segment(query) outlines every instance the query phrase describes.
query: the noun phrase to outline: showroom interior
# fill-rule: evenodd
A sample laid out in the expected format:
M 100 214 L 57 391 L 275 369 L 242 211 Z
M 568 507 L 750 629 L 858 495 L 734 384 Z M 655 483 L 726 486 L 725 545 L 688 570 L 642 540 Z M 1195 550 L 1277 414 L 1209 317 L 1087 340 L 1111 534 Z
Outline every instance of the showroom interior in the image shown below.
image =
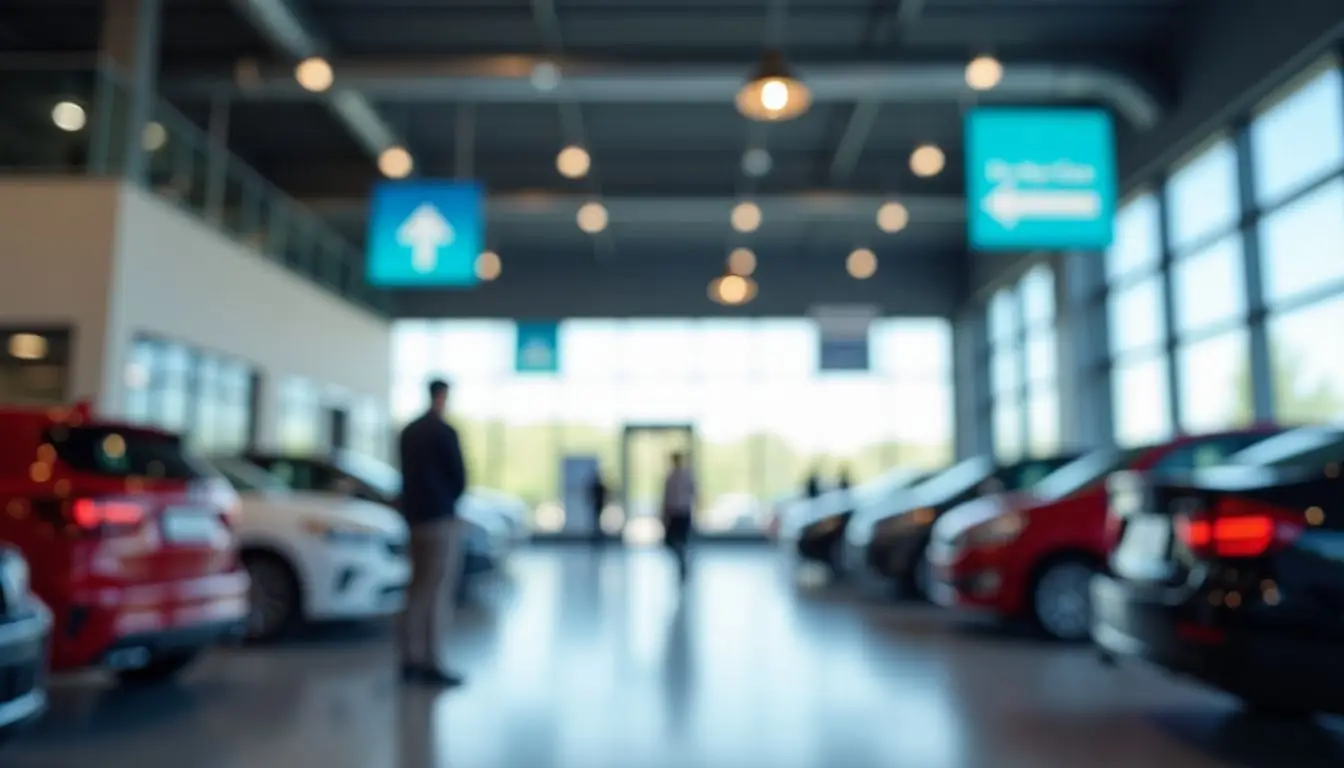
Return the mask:
M 396 465 L 399 430 L 426 410 L 426 383 L 444 376 L 471 484 L 517 501 L 529 539 L 486 590 L 489 618 L 467 620 L 462 657 L 485 668 L 455 702 L 397 701 L 380 676 L 391 655 L 380 638 L 225 651 L 199 678 L 251 688 L 208 703 L 199 690 L 143 695 L 144 724 L 99 713 L 71 721 L 80 738 L 64 745 L 51 734 L 88 696 L 55 687 L 48 717 L 12 745 L 16 768 L 110 755 L 148 765 L 157 738 L 170 765 L 607 765 L 749 765 L 769 754 L 772 765 L 1077 765 L 1084 738 L 1117 745 L 1114 765 L 1264 765 L 1277 732 L 1197 725 L 1225 705 L 1153 676 L 1090 705 L 1061 675 L 1104 689 L 1111 678 L 1082 650 L 979 650 L 979 632 L 940 642 L 925 611 L 870 621 L 872 598 L 809 598 L 735 545 L 768 541 L 777 516 L 813 476 L 862 488 L 897 470 L 922 477 L 979 456 L 1002 466 L 1101 449 L 1135 450 L 1189 435 L 1340 422 L 1344 403 L 1344 8 L 1337 1 L 995 0 L 501 0 L 491 3 L 328 0 L 10 0 L 0 14 L 0 223 L 0 407 L 90 403 L 101 417 L 178 434 L 200 455 L 349 453 Z M 1014 220 L 997 245 L 976 234 L 993 201 L 971 189 L 981 166 L 967 133 L 976 112 L 998 108 L 1087 112 L 1107 121 L 1102 235 L 1055 241 Z M 378 189 L 413 184 L 479 184 L 481 232 L 458 285 L 377 278 Z M 669 451 L 689 450 L 701 494 L 695 520 L 711 585 L 691 610 L 662 593 L 659 511 Z M 657 718 L 605 680 L 604 653 L 657 670 L 629 685 L 660 699 Z M 1295 745 L 1305 766 L 1341 759 L 1344 741 L 1333 721 Z M 983 680 L 1006 668 L 1040 712 L 1010 723 L 1008 695 Z M 630 562 L 586 559 L 592 526 L 625 543 Z M 599 473 L 616 502 L 592 519 L 578 472 Z M 791 114 L 773 114 L 751 86 L 772 78 L 788 84 Z M 928 733 L 877 737 L 885 706 Z M 289 705 L 275 723 L 236 713 L 272 696 Z M 531 366 L 522 339 L 536 330 L 549 358 Z M 761 658 L 724 640 L 716 626 L 751 636 Z M 694 722 L 668 737 L 649 724 L 663 715 Z M 525 671 L 576 697 L 531 691 Z M 1097 715 L 1051 730 L 1070 706 Z M 234 746 L 230 732 L 256 728 L 264 737 Z M 713 725 L 754 707 L 741 730 Z M 175 734 L 215 747 L 214 764 Z M 808 689 L 795 708 L 769 701 Z M 908 701 L 872 681 L 910 686 Z M 678 675 L 718 681 L 684 689 Z

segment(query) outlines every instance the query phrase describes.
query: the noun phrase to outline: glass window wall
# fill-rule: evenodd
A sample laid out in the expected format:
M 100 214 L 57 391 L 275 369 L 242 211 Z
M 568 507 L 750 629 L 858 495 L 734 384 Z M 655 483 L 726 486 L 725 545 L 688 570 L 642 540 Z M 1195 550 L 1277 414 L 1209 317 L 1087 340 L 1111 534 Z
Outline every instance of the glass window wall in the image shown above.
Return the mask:
M 241 452 L 251 441 L 255 406 L 253 389 L 254 368 L 231 357 L 201 350 L 166 339 L 140 337 L 133 341 L 124 373 L 123 417 L 130 421 L 184 434 L 192 448 L 202 453 L 223 455 Z

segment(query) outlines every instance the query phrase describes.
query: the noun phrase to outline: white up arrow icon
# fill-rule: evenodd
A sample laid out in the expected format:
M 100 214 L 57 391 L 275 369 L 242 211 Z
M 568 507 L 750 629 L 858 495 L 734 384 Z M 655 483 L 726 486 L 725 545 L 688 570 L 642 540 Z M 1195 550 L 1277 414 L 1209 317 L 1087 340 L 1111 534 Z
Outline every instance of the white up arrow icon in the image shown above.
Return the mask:
M 439 248 L 452 244 L 455 239 L 455 230 L 434 205 L 426 202 L 418 206 L 404 221 L 397 230 L 398 242 L 412 250 L 412 266 L 415 271 L 421 273 L 431 273 L 437 266 Z

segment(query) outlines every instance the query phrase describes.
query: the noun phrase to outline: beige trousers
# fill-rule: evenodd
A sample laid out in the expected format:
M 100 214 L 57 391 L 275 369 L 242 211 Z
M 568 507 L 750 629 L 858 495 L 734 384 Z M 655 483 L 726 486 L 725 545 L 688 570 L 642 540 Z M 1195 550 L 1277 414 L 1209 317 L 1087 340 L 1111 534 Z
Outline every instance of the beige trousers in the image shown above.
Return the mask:
M 464 526 L 457 518 L 449 518 L 413 526 L 410 533 L 410 550 L 412 574 L 401 624 L 400 640 L 402 663 L 446 671 L 444 664 L 444 645 L 452 622 L 456 601 L 456 593 L 463 568 L 464 542 Z

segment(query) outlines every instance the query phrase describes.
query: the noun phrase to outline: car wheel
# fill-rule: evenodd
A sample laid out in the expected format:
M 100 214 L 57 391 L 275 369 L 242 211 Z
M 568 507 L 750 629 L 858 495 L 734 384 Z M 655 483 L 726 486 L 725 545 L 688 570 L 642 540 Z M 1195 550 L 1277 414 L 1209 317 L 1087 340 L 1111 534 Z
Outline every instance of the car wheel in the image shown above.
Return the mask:
M 1048 566 L 1040 573 L 1035 582 L 1032 595 L 1033 614 L 1037 624 L 1049 636 L 1062 641 L 1075 642 L 1087 639 L 1090 635 L 1092 619 L 1090 585 L 1096 569 L 1081 560 L 1068 559 L 1056 561 Z
M 286 634 L 295 628 L 301 617 L 301 597 L 298 581 L 291 567 L 281 557 L 265 552 L 248 552 L 243 555 L 242 560 L 251 580 L 250 593 L 250 610 L 247 622 L 246 639 L 255 642 L 273 640 Z
M 120 682 L 125 685 L 151 685 L 165 682 L 176 676 L 197 659 L 201 649 L 169 652 L 153 656 L 145 666 L 137 668 L 120 670 L 116 673 Z

